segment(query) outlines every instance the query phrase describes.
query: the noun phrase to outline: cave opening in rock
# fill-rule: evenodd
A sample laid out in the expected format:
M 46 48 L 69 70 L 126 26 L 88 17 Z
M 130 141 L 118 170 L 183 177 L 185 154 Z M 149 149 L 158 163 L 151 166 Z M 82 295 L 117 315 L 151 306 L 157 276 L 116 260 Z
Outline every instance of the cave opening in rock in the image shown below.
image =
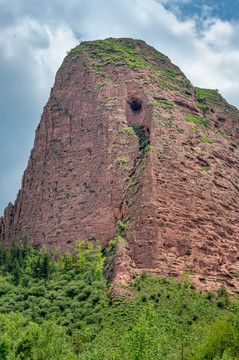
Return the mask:
M 130 103 L 131 109 L 135 112 L 140 111 L 142 107 L 142 105 L 141 101 L 137 99 L 133 99 Z

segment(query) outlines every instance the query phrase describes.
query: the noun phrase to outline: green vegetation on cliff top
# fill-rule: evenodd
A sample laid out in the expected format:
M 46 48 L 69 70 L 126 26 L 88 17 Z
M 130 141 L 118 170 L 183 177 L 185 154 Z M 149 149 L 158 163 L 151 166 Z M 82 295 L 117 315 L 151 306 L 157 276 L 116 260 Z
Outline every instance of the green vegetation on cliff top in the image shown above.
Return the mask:
M 150 56 L 158 60 L 163 63 L 166 63 L 168 60 L 164 55 L 156 51 L 153 47 L 146 46 L 147 50 L 142 49 L 142 45 L 146 43 L 140 40 L 126 39 L 127 38 L 118 39 L 108 38 L 110 39 L 83 42 L 78 46 L 71 50 L 69 54 L 86 54 L 92 61 L 92 66 L 104 66 L 109 64 L 120 65 L 126 65 L 133 66 L 139 68 L 144 68 L 148 65 L 148 61 L 144 57 Z
M 203 110 L 208 110 L 210 105 L 215 104 L 224 107 L 226 107 L 231 115 L 235 115 L 235 111 L 236 113 L 238 111 L 236 107 L 232 105 L 227 104 L 226 102 L 217 90 L 198 88 L 200 87 L 195 87 L 195 90 L 197 98 L 199 102 L 198 107 L 202 109 Z
M 216 292 L 198 292 L 190 282 L 187 274 L 183 275 L 180 282 L 170 279 L 156 277 L 144 272 L 128 286 L 118 285 L 127 296 L 111 298 L 109 284 L 103 276 L 105 265 L 109 270 L 118 241 L 124 241 L 119 235 L 111 244 L 105 253 L 101 254 L 99 246 L 95 241 L 77 243 L 73 252 L 62 255 L 57 250 L 53 255 L 43 248 L 39 251 L 27 245 L 27 241 L 21 247 L 14 244 L 10 250 L 0 249 L 0 360 L 59 360 L 118 360 L 192 359 L 197 360 L 210 359 L 239 360 L 239 298 L 231 299 L 225 289 L 221 288 Z
M 156 72 L 160 71 L 161 76 L 173 83 L 174 83 L 183 88 L 190 88 L 191 85 L 179 68 L 173 65 L 166 56 L 156 50 L 152 47 L 147 45 L 144 41 L 125 38 L 113 39 L 115 38 L 110 38 L 103 40 L 89 41 L 83 42 L 69 52 L 69 57 L 67 57 L 63 63 L 63 66 L 65 66 L 73 61 L 76 61 L 83 53 L 88 59 L 90 64 L 87 68 L 101 75 L 107 76 L 108 75 L 101 71 L 104 66 L 111 64 L 117 66 L 129 66 L 138 69 L 149 67 L 152 72 Z
M 85 67 L 102 77 L 110 77 L 104 68 L 108 65 L 121 66 L 126 69 L 127 65 L 137 71 L 145 68 L 149 68 L 152 74 L 156 73 L 158 82 L 163 88 L 167 88 L 173 91 L 178 91 L 188 97 L 193 96 L 185 89 L 191 89 L 192 85 L 178 67 L 172 64 L 166 56 L 147 44 L 141 40 L 136 40 L 128 38 L 108 38 L 104 40 L 85 41 L 68 52 L 68 55 L 63 62 L 62 66 L 63 68 L 73 63 L 83 55 L 88 59 L 89 64 Z M 217 90 L 203 89 L 195 87 L 195 91 L 199 102 L 198 107 L 205 111 L 209 109 L 210 105 L 215 104 L 226 107 L 233 116 L 237 110 L 236 107 L 227 104 Z M 154 82 L 155 77 L 151 80 Z

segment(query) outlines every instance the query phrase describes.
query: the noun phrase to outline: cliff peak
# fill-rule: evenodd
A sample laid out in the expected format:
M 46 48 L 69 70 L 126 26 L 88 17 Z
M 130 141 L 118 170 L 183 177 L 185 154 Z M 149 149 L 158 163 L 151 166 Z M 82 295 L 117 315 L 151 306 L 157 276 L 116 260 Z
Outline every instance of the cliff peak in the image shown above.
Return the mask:
M 224 283 L 233 291 L 239 291 L 239 261 L 238 250 L 239 228 L 239 205 L 238 201 L 239 181 L 238 161 L 239 157 L 239 111 L 224 100 L 217 90 L 194 88 L 183 72 L 164 55 L 140 40 L 110 38 L 105 40 L 83 42 L 68 53 L 56 75 L 55 83 L 37 129 L 33 148 L 22 181 L 22 187 L 14 204 L 7 207 L 0 225 L 0 235 L 2 243 L 8 246 L 14 237 L 20 242 L 24 233 L 28 234 L 32 245 L 44 245 L 51 250 L 59 246 L 65 251 L 72 248 L 76 240 L 100 241 L 103 250 L 115 236 L 119 240 L 115 250 L 114 279 L 127 283 L 136 274 L 143 270 L 162 276 L 177 276 L 188 268 L 193 271 L 192 279 L 203 288 L 215 288 Z

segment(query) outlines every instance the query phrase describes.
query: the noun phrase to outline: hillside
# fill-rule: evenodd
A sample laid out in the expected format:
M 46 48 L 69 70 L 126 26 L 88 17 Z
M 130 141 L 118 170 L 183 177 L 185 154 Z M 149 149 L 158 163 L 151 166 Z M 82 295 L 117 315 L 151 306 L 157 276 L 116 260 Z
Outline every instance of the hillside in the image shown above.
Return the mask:
M 9 247 L 14 237 L 19 244 L 24 234 L 28 234 L 31 246 L 44 246 L 53 252 L 59 245 L 62 251 L 73 250 L 75 240 L 100 241 L 103 251 L 118 232 L 124 240 L 117 245 L 113 265 L 109 268 L 115 281 L 126 285 L 144 270 L 160 276 L 177 276 L 190 269 L 193 274 L 190 278 L 200 287 L 206 289 L 217 289 L 224 283 L 231 292 L 239 292 L 239 258 L 238 254 L 239 222 L 238 186 L 239 170 L 238 164 L 239 152 L 239 111 L 226 102 L 217 91 L 195 88 L 177 66 L 173 65 L 168 58 L 140 40 L 124 39 L 107 39 L 102 41 L 84 42 L 69 52 L 56 75 L 56 79 L 36 133 L 34 146 L 22 180 L 22 187 L 14 204 L 7 207 L 1 220 L 0 233 L 1 242 Z
M 230 298 L 225 288 L 219 288 L 217 292 L 209 291 L 203 293 L 198 291 L 190 281 L 187 273 L 183 274 L 179 282 L 169 278 L 159 278 L 143 271 L 129 286 L 120 286 L 126 295 L 119 297 L 112 297 L 102 272 L 107 254 L 102 255 L 99 246 L 93 247 L 87 242 L 77 243 L 72 254 L 59 255 L 58 251 L 52 254 L 43 249 L 39 251 L 29 246 L 25 236 L 23 245 L 18 248 L 14 242 L 8 251 L 0 247 L 0 356 L 1 360 L 128 360 L 177 360 L 181 359 L 196 360 L 211 360 L 209 359 L 237 360 L 239 348 L 239 308 L 238 297 Z

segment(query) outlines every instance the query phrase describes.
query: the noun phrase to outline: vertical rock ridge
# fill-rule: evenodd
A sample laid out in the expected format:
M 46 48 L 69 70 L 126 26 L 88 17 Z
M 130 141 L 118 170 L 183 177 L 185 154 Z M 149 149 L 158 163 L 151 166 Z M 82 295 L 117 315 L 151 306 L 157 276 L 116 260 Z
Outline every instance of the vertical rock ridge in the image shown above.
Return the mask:
M 59 246 L 65 251 L 72 248 L 76 240 L 99 239 L 103 249 L 114 238 L 117 221 L 121 221 L 130 224 L 124 234 L 127 244 L 118 254 L 118 259 L 131 257 L 131 261 L 120 270 L 133 268 L 136 273 L 145 269 L 162 276 L 177 276 L 183 271 L 190 268 L 194 273 L 195 282 L 210 288 L 224 281 L 231 288 L 238 292 L 239 260 L 238 250 L 239 228 L 239 205 L 238 200 L 239 180 L 239 111 L 226 102 L 216 90 L 194 88 L 178 67 L 172 64 L 168 58 L 140 40 L 124 39 L 107 39 L 103 41 L 85 42 L 70 51 L 56 75 L 55 83 L 37 129 L 33 148 L 22 181 L 22 186 L 14 205 L 8 206 L 0 223 L 0 236 L 2 243 L 8 247 L 14 237 L 20 242 L 24 233 L 28 233 L 32 245 L 45 245 L 50 251 Z M 123 275 L 118 273 L 118 278 L 130 279 L 131 275 Z M 117 265 L 114 273 L 117 278 Z

